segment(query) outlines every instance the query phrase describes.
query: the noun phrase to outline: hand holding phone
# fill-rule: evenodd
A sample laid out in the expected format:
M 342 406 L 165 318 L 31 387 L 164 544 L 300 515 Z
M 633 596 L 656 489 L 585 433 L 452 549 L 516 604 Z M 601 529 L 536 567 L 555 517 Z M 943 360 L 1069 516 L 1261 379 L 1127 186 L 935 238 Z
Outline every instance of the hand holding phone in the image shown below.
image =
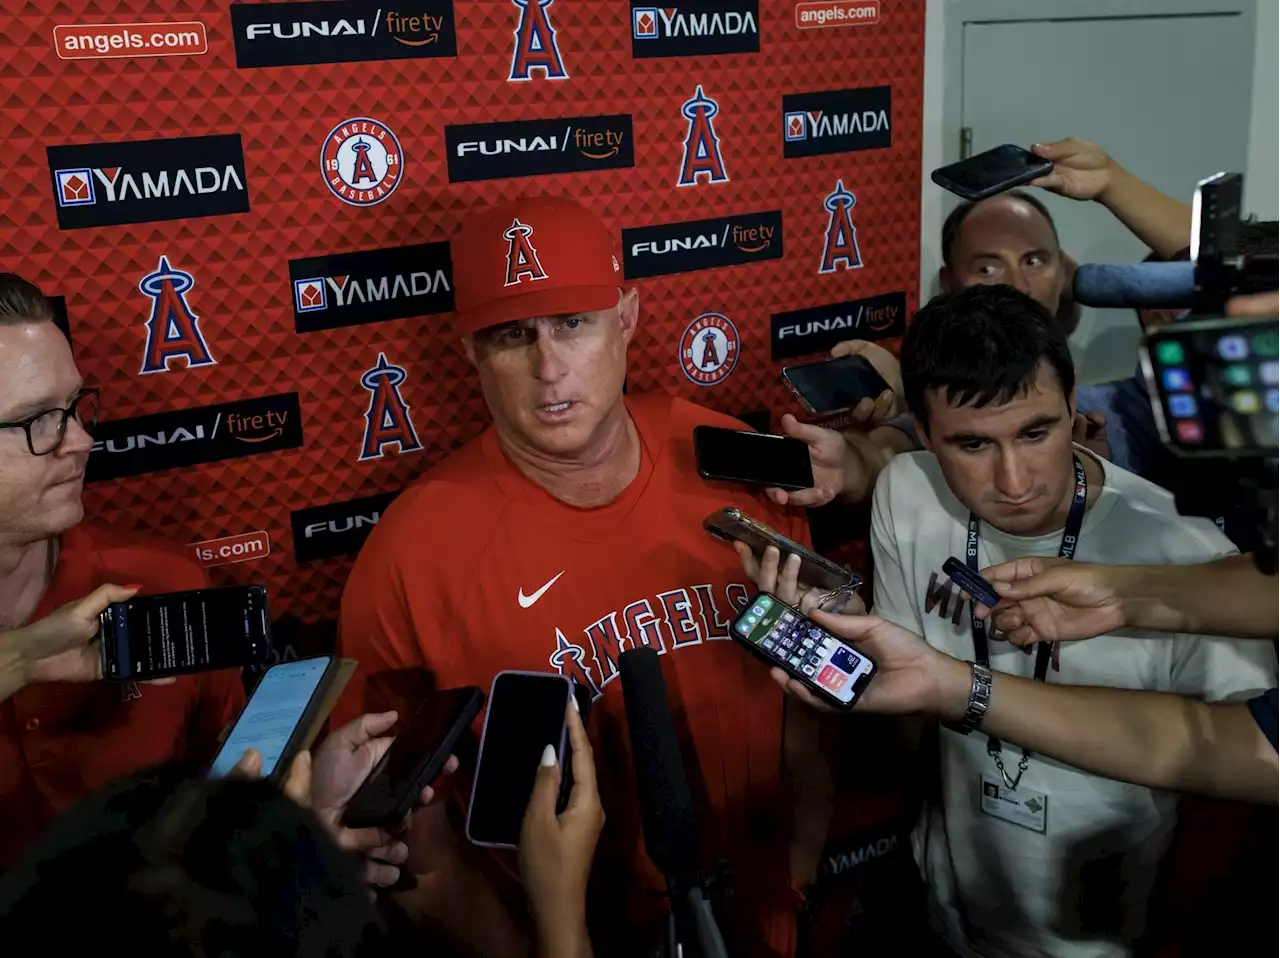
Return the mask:
M 342 821 L 350 828 L 391 827 L 400 824 L 416 803 L 420 794 L 444 769 L 459 740 L 465 734 L 483 706 L 485 696 L 477 687 L 458 688 L 431 692 L 344 807 Z
M 271 634 L 266 590 L 261 586 L 251 585 L 140 596 L 110 605 L 100 616 L 100 648 L 102 677 L 109 681 L 147 680 L 204 671 L 235 668 L 264 662 L 271 652 Z
M 826 415 L 850 409 L 865 399 L 876 399 L 886 392 L 892 393 L 892 389 L 869 360 L 859 355 L 849 355 L 835 359 L 803 365 L 785 367 L 782 371 L 783 378 L 807 411 L 813 414 Z
M 279 664 L 264 673 L 223 744 L 208 773 L 209 778 L 225 778 L 250 748 L 256 749 L 262 756 L 260 775 L 278 783 L 286 775 L 294 757 L 310 745 L 308 735 L 324 721 L 335 699 L 326 695 L 342 668 L 342 661 L 330 656 L 318 656 Z
M 802 441 L 791 437 L 706 426 L 696 426 L 693 435 L 694 449 L 699 475 L 707 479 L 757 484 L 789 490 L 803 490 L 814 486 L 814 479 L 808 446 Z
M 861 585 L 861 577 L 762 523 L 749 517 L 735 507 L 726 507 L 706 517 L 702 525 L 712 536 L 727 542 L 744 542 L 758 559 L 769 545 L 776 547 L 783 556 L 790 554 L 799 555 L 801 563 L 799 578 L 804 584 L 830 590 L 844 588 L 854 589 Z
M 555 673 L 504 671 L 495 675 L 489 698 L 466 823 L 466 835 L 476 845 L 517 849 L 524 817 L 544 750 L 550 744 L 563 770 L 566 754 L 566 712 L 572 693 L 570 679 Z
M 995 195 L 1048 174 L 1054 169 L 1054 163 L 1016 145 L 1006 144 L 971 156 L 958 162 L 934 170 L 931 174 L 932 182 L 970 201 L 975 201 Z
M 779 668 L 798 681 L 819 700 L 841 711 L 851 709 L 875 674 L 877 666 L 875 662 L 773 595 L 761 592 L 747 605 L 731 625 L 731 634 L 735 641 L 770 666 Z

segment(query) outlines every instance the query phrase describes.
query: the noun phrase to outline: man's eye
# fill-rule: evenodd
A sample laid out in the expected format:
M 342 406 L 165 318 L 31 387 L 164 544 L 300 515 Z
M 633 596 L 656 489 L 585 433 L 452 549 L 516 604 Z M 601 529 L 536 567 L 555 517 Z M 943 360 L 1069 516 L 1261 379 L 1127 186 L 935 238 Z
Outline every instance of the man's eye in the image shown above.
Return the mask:
M 1036 255 L 1028 256 L 1026 259 L 1028 265 L 1039 267 L 1045 265 L 1045 259 L 1042 255 Z
M 966 452 L 977 452 L 982 450 L 986 446 L 986 442 L 981 440 L 973 440 L 961 444 L 961 449 Z
M 504 331 L 501 337 L 501 341 L 507 343 L 516 343 L 524 341 L 527 337 L 527 330 L 522 327 L 511 327 Z
M 1036 429 L 1028 431 L 1024 434 L 1024 438 L 1028 441 L 1033 442 L 1039 442 L 1046 438 L 1048 434 L 1048 430 L 1044 429 Z
M 578 317 L 568 317 L 563 322 L 563 327 L 567 329 L 572 330 L 579 328 L 583 324 L 583 320 Z
M 989 265 L 985 265 L 978 268 L 978 275 L 987 278 L 995 275 L 997 271 L 996 267 Z

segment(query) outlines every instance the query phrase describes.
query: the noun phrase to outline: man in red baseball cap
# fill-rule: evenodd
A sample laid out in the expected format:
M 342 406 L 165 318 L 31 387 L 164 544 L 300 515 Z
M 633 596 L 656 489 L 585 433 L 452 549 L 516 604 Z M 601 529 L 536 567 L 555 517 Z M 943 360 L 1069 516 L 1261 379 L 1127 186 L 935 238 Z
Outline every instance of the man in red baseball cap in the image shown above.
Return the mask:
M 733 550 L 704 533 L 703 517 L 732 505 L 801 541 L 807 541 L 806 522 L 739 486 L 708 483 L 696 474 L 691 436 L 698 424 L 742 428 L 736 420 L 661 393 L 624 396 L 628 348 L 640 319 L 637 290 L 623 287 L 614 236 L 596 216 L 571 199 L 544 197 L 502 203 L 470 218 L 453 241 L 457 333 L 478 375 L 494 426 L 409 486 L 365 543 L 343 596 L 341 650 L 361 663 L 334 721 L 399 704 L 376 692 L 378 674 L 428 668 L 442 687 L 473 685 L 486 689 L 500 670 L 559 671 L 591 691 L 594 701 L 589 724 L 608 821 L 595 864 L 591 920 L 599 954 L 644 953 L 663 903 L 664 884 L 644 853 L 617 661 L 622 650 L 647 646 L 659 650 L 695 798 L 707 866 L 723 856 L 733 871 L 735 896 L 727 922 L 738 955 L 787 956 L 794 950 L 796 904 L 791 865 L 792 800 L 783 761 L 814 741 L 789 723 L 784 750 L 784 703 L 769 674 L 731 641 L 727 626 L 752 593 Z M 448 928 L 474 951 L 492 958 L 526 953 L 518 897 L 511 908 L 514 870 L 460 841 L 459 814 L 443 803 L 416 813 L 410 844 L 417 883 L 400 897 L 409 914 Z M 806 783 L 816 763 L 790 763 L 793 784 Z M 796 872 L 816 869 L 818 847 L 797 858 Z

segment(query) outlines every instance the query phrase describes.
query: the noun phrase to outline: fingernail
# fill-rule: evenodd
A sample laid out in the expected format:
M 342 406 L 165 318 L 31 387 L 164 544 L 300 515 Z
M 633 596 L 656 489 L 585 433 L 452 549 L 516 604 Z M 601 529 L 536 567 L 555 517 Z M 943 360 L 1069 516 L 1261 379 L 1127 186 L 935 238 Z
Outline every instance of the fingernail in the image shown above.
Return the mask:
M 572 707 L 574 711 L 580 714 L 580 708 L 577 701 L 576 695 L 571 695 L 570 700 Z
M 139 590 L 143 588 L 143 584 L 139 583 L 132 583 L 121 586 L 122 588 L 132 590 Z
M 544 747 L 540 763 L 540 767 L 553 767 L 556 763 L 556 754 L 554 746 L 549 744 Z

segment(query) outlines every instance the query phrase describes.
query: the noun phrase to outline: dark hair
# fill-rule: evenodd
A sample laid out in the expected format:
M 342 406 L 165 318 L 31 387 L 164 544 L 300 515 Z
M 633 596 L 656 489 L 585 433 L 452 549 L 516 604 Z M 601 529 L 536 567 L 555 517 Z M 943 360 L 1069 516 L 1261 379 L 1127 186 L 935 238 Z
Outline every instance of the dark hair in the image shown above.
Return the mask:
M 31 320 L 52 319 L 52 311 L 44 295 L 36 285 L 14 273 L 0 272 L 0 322 L 18 319 Z
M 952 264 L 951 251 L 962 225 L 970 214 L 984 200 L 975 201 L 965 201 L 953 209 L 946 218 L 943 224 L 941 236 L 942 257 L 946 266 L 950 268 Z M 1049 211 L 1042 201 L 1023 190 L 1013 189 L 997 195 L 1011 197 L 1026 203 L 1039 212 L 1048 223 L 1054 236 L 1055 242 L 1059 239 L 1055 223 Z
M 1239 238 L 1239 252 L 1246 255 L 1256 256 L 1261 255 L 1276 255 L 1278 246 L 1278 229 L 1280 225 L 1277 220 L 1262 221 L 1250 218 L 1241 223 Z
M 1032 386 L 1041 362 L 1048 362 L 1068 398 L 1075 385 L 1074 367 L 1064 332 L 1047 309 L 1031 297 L 1008 285 L 978 285 L 935 297 L 916 313 L 902 340 L 900 355 L 905 399 L 909 409 L 927 427 L 926 392 L 942 388 L 947 404 L 983 406 L 1006 403 Z
M 17 869 L 0 881 L 0 941 L 38 943 L 41 954 L 84 956 L 113 941 L 149 958 L 216 958 L 223 955 L 334 958 L 356 955 L 376 931 L 373 912 L 356 860 L 333 843 L 314 815 L 283 796 L 273 785 L 260 781 L 187 779 L 183 771 L 170 767 L 142 772 L 85 800 L 53 824 Z

